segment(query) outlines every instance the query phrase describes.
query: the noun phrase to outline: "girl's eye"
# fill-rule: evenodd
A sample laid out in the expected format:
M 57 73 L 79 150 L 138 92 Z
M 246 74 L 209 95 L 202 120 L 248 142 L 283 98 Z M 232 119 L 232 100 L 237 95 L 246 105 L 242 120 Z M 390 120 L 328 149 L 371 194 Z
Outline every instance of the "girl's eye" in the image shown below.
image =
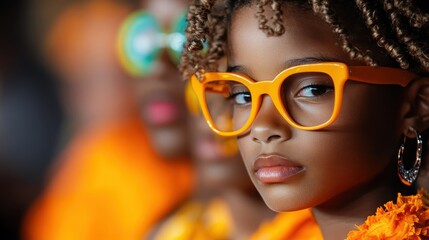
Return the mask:
M 251 103 L 251 97 L 250 92 L 239 92 L 235 93 L 232 93 L 228 98 L 233 101 L 234 104 L 239 105 L 245 105 Z
M 331 77 L 325 73 L 313 72 L 307 72 L 303 73 L 300 73 L 290 76 L 286 79 L 284 83 L 283 90 L 286 90 L 292 94 L 290 97 L 299 98 L 309 100 L 315 100 L 321 97 L 331 96 L 331 93 L 334 93 L 334 83 Z
M 333 87 L 331 86 L 322 85 L 318 85 L 314 84 L 316 85 L 311 85 L 301 88 L 299 92 L 297 94 L 298 97 L 305 97 L 310 98 L 319 97 L 328 93 L 330 93 L 334 91 Z

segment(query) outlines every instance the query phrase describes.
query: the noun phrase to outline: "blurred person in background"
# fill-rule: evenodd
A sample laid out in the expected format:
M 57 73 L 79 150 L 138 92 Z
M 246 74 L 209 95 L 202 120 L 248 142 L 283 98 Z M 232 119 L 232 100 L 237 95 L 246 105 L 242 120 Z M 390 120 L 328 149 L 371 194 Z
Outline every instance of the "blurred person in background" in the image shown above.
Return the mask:
M 153 57 L 144 74 L 132 72 L 124 65 L 129 75 L 122 69 L 114 52 L 119 27 L 127 15 L 135 9 L 145 9 L 163 29 L 169 29 L 186 7 L 186 1 L 160 0 L 150 0 L 138 4 L 115 1 L 84 1 L 65 4 L 63 9 L 59 10 L 47 31 L 43 42 L 46 47 L 43 51 L 49 64 L 62 79 L 67 105 L 72 122 L 73 136 L 58 160 L 46 190 L 29 212 L 23 230 L 24 239 L 34 240 L 101 239 L 139 239 L 152 225 L 189 195 L 193 184 L 193 170 L 187 156 L 188 151 L 186 122 L 187 118 L 183 95 L 184 83 L 180 81 L 180 76 L 175 61 L 169 53 L 169 46 L 160 46 L 158 54 Z M 107 102 L 97 100 L 98 95 Z
M 0 6 L 0 117 L 0 185 L 2 192 L 0 199 L 0 230 L 2 239 L 19 239 L 21 221 L 27 209 L 41 191 L 44 183 L 44 178 L 48 168 L 52 163 L 59 147 L 58 143 L 63 118 L 63 114 L 57 93 L 57 86 L 54 78 L 46 68 L 40 63 L 39 58 L 28 37 L 25 21 L 27 1 L 19 0 L 15 1 L 1 1 Z
M 210 130 L 201 113 L 199 105 L 189 82 L 186 89 L 186 101 L 191 114 L 189 121 L 191 155 L 195 170 L 195 187 L 192 196 L 167 215 L 157 224 L 151 230 L 143 239 L 163 240 L 168 239 L 211 240 L 254 239 L 279 239 L 287 232 L 290 239 L 309 239 L 313 236 L 322 234 L 309 209 L 301 211 L 277 214 L 266 206 L 250 179 L 242 161 L 235 138 L 218 136 Z M 219 109 L 223 106 L 217 106 L 212 109 Z M 207 95 L 208 100 L 214 96 Z M 306 229 L 302 231 L 295 231 L 298 229 Z M 227 122 L 223 124 L 232 124 Z
M 197 100 L 189 83 L 185 93 L 189 109 L 192 114 L 189 121 L 191 154 L 195 167 L 195 173 L 196 185 L 192 196 L 171 213 L 166 216 L 144 239 L 152 239 L 156 240 L 171 239 L 207 240 L 248 239 L 258 228 L 260 224 L 273 218 L 276 214 L 266 207 L 250 180 L 239 153 L 235 138 L 228 138 L 218 136 L 210 130 L 201 114 Z

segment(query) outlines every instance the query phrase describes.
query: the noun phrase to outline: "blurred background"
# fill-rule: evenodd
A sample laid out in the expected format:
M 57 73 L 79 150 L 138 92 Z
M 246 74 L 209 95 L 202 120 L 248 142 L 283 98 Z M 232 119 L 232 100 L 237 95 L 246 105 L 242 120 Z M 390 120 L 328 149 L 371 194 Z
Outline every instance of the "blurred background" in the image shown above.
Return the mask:
M 234 236 L 247 236 L 263 221 L 273 216 L 273 212 L 265 206 L 247 176 L 234 139 L 220 139 L 211 132 L 200 114 L 197 101 L 188 95 L 187 103 L 194 106 L 192 118 L 185 105 L 185 82 L 181 80 L 177 65 L 183 43 L 187 0 L 17 0 L 1 2 L 0 10 L 0 185 L 3 189 L 0 201 L 0 239 L 48 240 L 137 239 L 166 239 L 164 234 L 184 234 L 181 239 L 188 239 L 196 233 L 206 236 L 198 239 L 230 239 Z M 183 215 L 183 208 L 188 216 L 184 223 L 164 224 Z M 118 48 L 120 42 L 129 48 Z
M 55 168 L 57 157 L 77 132 L 83 129 L 96 128 L 106 123 L 116 121 L 131 112 L 134 107 L 134 100 L 131 96 L 130 78 L 123 72 L 119 66 L 114 47 L 118 28 L 124 17 L 137 6 L 136 1 L 32 0 L 16 0 L 0 2 L 0 155 L 0 185 L 2 192 L 0 200 L 0 239 L 20 239 L 20 229 L 27 210 L 42 192 Z M 89 2 L 95 3 L 87 7 L 78 7 Z
M 254 222 L 243 227 L 246 233 L 256 228 L 260 221 L 272 217 L 273 213 L 267 209 L 250 183 L 244 170 L 235 145 L 215 139 L 200 116 L 191 121 L 192 134 L 187 134 L 162 122 L 169 121 L 183 122 L 185 116 L 178 113 L 184 108 L 183 86 L 175 84 L 180 78 L 174 62 L 166 51 L 160 54 L 143 81 L 135 79 L 143 76 L 131 76 L 122 68 L 115 48 L 119 29 L 124 20 L 134 12 L 143 8 L 156 12 L 169 24 L 180 13 L 184 13 L 187 1 L 175 0 L 15 0 L 0 2 L 0 185 L 2 193 L 0 199 L 0 239 L 56 240 L 95 239 L 140 239 L 146 227 L 163 217 L 189 196 L 193 187 L 191 172 L 186 164 L 166 163 L 164 158 L 180 157 L 205 158 L 198 164 L 200 175 L 199 188 L 205 191 L 213 179 L 212 188 L 231 191 L 226 185 L 246 194 L 238 199 L 234 193 L 234 209 L 243 213 L 255 213 Z M 135 90 L 146 96 L 158 94 L 150 101 L 136 97 Z M 186 146 L 189 135 L 193 138 L 192 144 L 195 148 L 189 153 Z M 139 124 L 142 117 L 149 130 L 142 133 Z M 424 170 L 425 178 L 421 185 L 427 184 L 428 170 Z M 147 108 L 150 114 L 141 114 L 139 109 Z M 232 149 L 219 150 L 215 144 Z M 236 206 L 246 206 L 252 209 L 247 211 Z M 153 218 L 149 218 L 148 209 L 153 210 Z M 173 95 L 182 100 L 169 99 Z M 182 106 L 172 106 L 171 102 L 175 102 Z M 162 142 L 153 146 L 149 142 Z M 232 156 L 238 160 L 230 162 Z M 248 215 L 243 215 L 243 219 L 249 219 Z M 228 159 L 223 163 L 219 158 Z M 158 99 L 163 94 L 168 97 Z M 168 114 L 172 119 L 165 119 Z M 148 200 L 148 193 L 153 198 Z
M 1 33 L 0 42 L 0 186 L 2 190 L 2 196 L 0 200 L 0 225 L 3 239 L 19 239 L 19 229 L 26 210 L 32 202 L 42 190 L 47 172 L 54 159 L 55 154 L 59 151 L 62 125 L 64 120 L 64 112 L 60 102 L 60 96 L 57 80 L 38 54 L 37 44 L 31 41 L 29 19 L 28 13 L 30 1 L 2 1 L 0 8 L 0 29 Z

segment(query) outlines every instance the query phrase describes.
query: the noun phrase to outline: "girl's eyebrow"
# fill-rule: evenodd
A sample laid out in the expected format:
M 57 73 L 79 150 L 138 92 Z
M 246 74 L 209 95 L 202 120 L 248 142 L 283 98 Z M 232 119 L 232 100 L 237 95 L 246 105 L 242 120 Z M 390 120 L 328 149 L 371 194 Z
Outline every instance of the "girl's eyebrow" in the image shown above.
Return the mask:
M 245 72 L 245 68 L 243 66 L 239 65 L 234 65 L 232 66 L 227 66 L 227 67 L 226 71 L 229 72 L 243 72 L 241 73 Z
M 310 57 L 300 58 L 288 60 L 284 63 L 285 67 L 290 67 L 302 65 L 307 64 L 317 63 L 326 62 L 343 62 L 343 60 L 341 60 L 331 57 L 319 56 L 321 57 Z M 240 72 L 242 73 L 246 72 L 244 66 L 240 65 L 234 65 L 230 66 L 227 66 L 227 72 Z
M 327 62 L 343 62 L 343 60 L 341 60 L 331 57 L 321 56 L 319 57 L 310 57 L 300 58 L 288 60 L 285 62 L 285 66 L 288 67 L 298 66 L 300 65 L 316 63 Z

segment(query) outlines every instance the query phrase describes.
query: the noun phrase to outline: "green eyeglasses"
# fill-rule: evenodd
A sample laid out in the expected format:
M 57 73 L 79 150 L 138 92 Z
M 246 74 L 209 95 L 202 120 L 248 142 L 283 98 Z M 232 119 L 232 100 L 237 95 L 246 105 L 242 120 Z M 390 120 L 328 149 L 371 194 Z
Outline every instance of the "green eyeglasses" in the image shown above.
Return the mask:
M 187 24 L 185 12 L 176 19 L 169 31 L 164 31 L 161 27 L 159 22 L 154 15 L 147 11 L 140 11 L 130 15 L 126 20 L 125 20 L 120 29 L 117 48 L 120 61 L 122 65 L 130 74 L 138 76 L 143 76 L 150 73 L 156 60 L 157 59 L 162 48 L 167 48 L 173 62 L 178 63 L 182 52 L 183 46 L 186 40 L 185 33 L 185 29 Z
M 272 80 L 260 81 L 256 82 L 243 74 L 224 72 L 209 72 L 204 74 L 204 80 L 200 82 L 196 76 L 191 77 L 192 86 L 200 103 L 204 117 L 213 131 L 222 136 L 235 136 L 241 134 L 249 128 L 257 115 L 264 95 L 270 96 L 277 110 L 290 125 L 298 129 L 307 130 L 317 130 L 327 127 L 335 121 L 339 114 L 342 102 L 344 86 L 347 80 L 351 80 L 371 84 L 393 84 L 405 87 L 418 75 L 401 69 L 382 67 L 358 66 L 350 66 L 337 62 L 327 62 L 296 66 L 286 69 L 280 73 Z M 207 95 L 216 95 L 217 102 L 213 104 L 207 104 Z

